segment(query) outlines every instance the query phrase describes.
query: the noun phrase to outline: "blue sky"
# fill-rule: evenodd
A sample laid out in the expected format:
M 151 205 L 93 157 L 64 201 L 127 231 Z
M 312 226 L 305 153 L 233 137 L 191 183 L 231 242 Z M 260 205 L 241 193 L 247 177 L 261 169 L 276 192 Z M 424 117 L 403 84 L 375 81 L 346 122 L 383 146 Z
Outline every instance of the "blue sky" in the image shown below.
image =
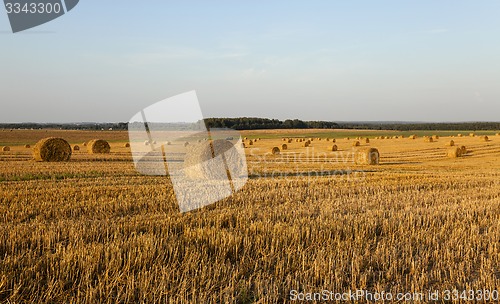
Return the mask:
M 342 121 L 357 120 L 438 121 L 499 121 L 500 105 L 500 1 L 274 1 L 270 3 L 259 1 L 103 1 L 81 0 L 79 5 L 69 13 L 51 22 L 25 32 L 12 35 L 6 14 L 0 12 L 0 98 L 2 105 L 0 122 L 26 122 L 126 121 L 143 108 L 165 98 L 196 89 L 205 117 L 244 116 Z

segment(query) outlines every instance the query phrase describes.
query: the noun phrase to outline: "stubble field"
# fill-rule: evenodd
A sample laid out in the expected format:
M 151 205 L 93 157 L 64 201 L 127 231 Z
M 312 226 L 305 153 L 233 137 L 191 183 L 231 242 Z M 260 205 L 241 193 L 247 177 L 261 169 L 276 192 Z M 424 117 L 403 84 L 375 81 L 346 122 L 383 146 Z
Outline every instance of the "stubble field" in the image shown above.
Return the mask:
M 281 303 L 288 302 L 294 290 L 305 294 L 327 290 L 339 293 L 358 290 L 419 294 L 430 290 L 491 291 L 500 289 L 500 136 L 488 131 L 489 141 L 469 136 L 469 131 L 416 133 L 417 139 L 408 139 L 409 134 L 389 131 L 297 130 L 245 131 L 249 179 L 244 188 L 231 197 L 205 208 L 187 213 L 179 213 L 172 187 L 167 177 L 142 176 L 134 170 L 130 149 L 123 146 L 127 139 L 127 133 L 118 131 L 0 130 L 0 146 L 11 146 L 10 152 L 0 152 L 0 302 L 17 303 L 152 303 Z M 109 140 L 112 153 L 105 155 L 88 155 L 84 149 L 74 152 L 70 163 L 39 163 L 32 161 L 30 148 L 23 147 L 47 136 L 65 137 L 73 146 L 95 138 Z M 375 166 L 357 165 L 352 161 L 352 143 L 357 136 L 362 146 L 376 147 L 380 152 L 380 164 Z M 457 146 L 466 146 L 468 152 L 461 158 L 448 158 L 446 145 L 452 139 Z M 284 137 L 293 139 L 279 155 L 269 155 L 272 147 L 282 147 Z M 314 138 L 308 149 L 294 139 Z M 441 135 L 433 142 L 425 142 L 422 135 Z M 334 139 L 339 151 L 331 151 Z M 248 147 L 248 140 L 261 138 Z

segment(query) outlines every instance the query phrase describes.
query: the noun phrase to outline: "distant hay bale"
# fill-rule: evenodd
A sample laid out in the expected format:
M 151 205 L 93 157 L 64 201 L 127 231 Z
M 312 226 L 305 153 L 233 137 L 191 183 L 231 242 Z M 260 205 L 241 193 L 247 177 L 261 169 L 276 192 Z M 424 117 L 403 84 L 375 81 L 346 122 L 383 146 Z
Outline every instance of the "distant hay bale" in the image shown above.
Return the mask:
M 337 151 L 338 149 L 337 145 L 333 145 L 331 148 L 331 151 Z
M 82 145 L 82 146 L 86 147 L 87 146 L 87 142 L 83 142 Z
M 171 145 L 171 143 L 172 142 L 169 141 L 165 142 L 165 145 Z
M 184 148 L 185 147 L 189 146 L 189 142 L 185 142 L 184 144 Z
M 326 138 L 326 141 L 330 141 L 330 138 Z
M 393 136 L 392 139 L 398 139 L 398 136 Z
M 296 139 L 295 142 L 300 142 L 299 139 Z
M 365 143 L 370 143 L 370 142 L 369 138 L 366 138 L 365 141 Z
M 235 174 L 235 176 L 239 176 L 245 172 L 237 172 L 237 170 L 243 170 L 244 166 L 239 166 L 243 161 L 240 155 L 234 145 L 230 141 L 222 139 L 218 139 L 213 141 L 206 141 L 199 144 L 196 143 L 192 145 L 190 153 L 186 154 L 186 157 L 184 161 L 184 172 L 186 177 L 194 179 L 212 179 L 219 180 L 228 178 L 228 169 L 226 166 L 231 167 L 231 174 Z M 211 162 L 210 160 L 223 155 L 225 162 Z
M 77 145 L 76 144 L 73 148 L 74 151 L 79 151 L 80 149 L 81 148 Z
M 461 151 L 462 156 L 463 155 L 467 154 L 468 151 L 467 150 L 466 146 L 462 146 L 460 147 Z
M 406 137 L 404 135 L 400 135 L 400 138 L 403 139 Z
M 446 145 L 452 147 L 450 146 L 455 146 L 455 142 L 452 140 L 449 141 L 449 143 L 448 141 Z
M 360 142 L 358 141 L 356 141 L 352 143 L 352 147 L 353 146 L 355 147 L 360 146 Z
M 439 139 L 439 136 L 437 135 L 433 135 L 432 138 L 435 139 Z
M 244 140 L 248 140 L 248 137 L 244 137 Z
M 416 135 L 411 135 L 410 134 L 409 139 L 414 140 L 416 139 Z
M 248 143 L 248 145 L 253 145 L 253 141 L 251 139 Z
M 100 139 L 95 139 L 90 141 L 89 141 L 87 146 L 87 150 L 89 154 L 106 154 L 110 153 L 111 148 L 108 142 L 104 140 Z
M 459 134 L 456 136 L 460 137 L 463 137 L 463 134 Z
M 430 142 L 430 143 L 434 142 L 434 139 L 431 137 L 427 137 L 427 135 L 424 139 L 425 142 Z
M 145 147 L 146 146 L 150 145 L 149 139 L 148 141 L 147 139 L 144 143 Z
M 454 147 L 449 149 L 448 148 L 447 155 L 449 158 L 454 158 L 461 157 L 462 155 L 462 149 L 458 147 Z
M 499 136 L 500 136 L 500 133 L 497 133 L 494 135 Z
M 130 143 L 125 143 L 124 146 L 126 148 L 130 147 Z
M 33 151 L 33 157 L 35 161 L 40 162 L 58 162 L 69 161 L 72 154 L 72 150 L 70 144 L 65 140 L 61 138 L 50 137 L 41 140 L 34 146 Z
M 282 146 L 282 150 L 287 150 L 288 146 L 286 144 L 282 144 L 281 148 Z
M 475 137 L 475 133 L 469 133 L 469 137 Z
M 3 146 L 2 149 L 3 152 L 9 152 L 10 151 L 10 147 L 8 146 Z
M 287 138 L 282 138 L 282 141 L 287 141 Z
M 331 139 L 332 143 L 336 143 L 336 139 Z
M 351 140 L 350 139 L 349 137 L 347 137 L 343 139 L 347 140 Z
M 489 137 L 487 136 L 481 136 L 481 140 L 487 142 L 489 141 Z
M 292 139 L 288 139 L 287 143 L 288 141 L 288 143 L 292 143 Z
M 310 146 L 310 142 L 309 141 L 305 141 L 307 142 L 304 142 L 304 147 L 309 147 Z
M 375 165 L 379 164 L 380 156 L 378 149 L 374 148 L 357 148 L 355 152 L 354 159 L 356 164 L 361 165 Z
M 242 143 L 241 146 L 242 148 L 246 148 L 246 147 L 245 143 Z
M 280 149 L 277 147 L 273 147 L 271 150 L 271 154 L 274 155 L 280 154 Z
M 31 148 L 31 145 L 27 144 L 23 147 L 27 148 Z

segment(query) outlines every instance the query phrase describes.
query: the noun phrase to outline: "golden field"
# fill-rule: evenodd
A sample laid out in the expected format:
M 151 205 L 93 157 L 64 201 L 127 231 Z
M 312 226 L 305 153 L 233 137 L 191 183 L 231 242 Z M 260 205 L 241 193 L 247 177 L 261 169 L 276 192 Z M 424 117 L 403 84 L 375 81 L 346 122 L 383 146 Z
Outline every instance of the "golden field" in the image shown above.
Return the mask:
M 244 131 L 242 136 L 259 140 L 246 149 L 250 181 L 233 196 L 211 206 L 184 214 L 179 212 L 172 187 L 166 177 L 142 176 L 134 170 L 130 150 L 123 145 L 128 140 L 127 131 L 0 130 L 0 146 L 11 146 L 10 151 L 0 153 L 0 303 L 277 303 L 290 301 L 290 291 L 317 292 L 328 290 L 339 292 L 362 289 L 378 292 L 426 292 L 430 290 L 500 290 L 500 136 L 493 135 L 498 131 L 476 133 L 489 135 L 490 140 L 485 142 L 469 135 L 469 131 L 443 132 L 417 132 L 418 137 L 413 140 L 405 133 L 391 131 L 293 130 Z M 96 137 L 110 141 L 111 154 L 90 156 L 85 149 L 74 151 L 70 163 L 37 163 L 32 160 L 31 149 L 23 147 L 47 136 L 63 137 L 75 146 Z M 380 164 L 375 166 L 355 165 L 352 160 L 355 137 L 369 138 L 370 143 L 360 140 L 361 146 L 377 147 L 380 152 Z M 468 152 L 461 158 L 448 158 L 446 144 L 453 139 L 456 146 L 466 146 Z M 273 147 L 282 147 L 284 137 L 293 139 L 278 156 L 269 153 Z M 307 149 L 295 138 L 315 138 Z M 425 142 L 422 135 L 441 135 L 433 142 Z M 339 151 L 330 151 L 334 137 Z M 385 135 L 392 139 L 374 139 Z

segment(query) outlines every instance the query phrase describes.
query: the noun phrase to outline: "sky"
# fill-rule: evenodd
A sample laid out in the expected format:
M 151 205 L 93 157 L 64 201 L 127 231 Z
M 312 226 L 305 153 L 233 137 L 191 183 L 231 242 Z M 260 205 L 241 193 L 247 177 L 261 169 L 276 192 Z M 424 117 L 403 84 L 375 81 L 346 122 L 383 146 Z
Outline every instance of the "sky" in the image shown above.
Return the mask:
M 0 10 L 0 123 L 19 122 L 125 122 L 143 109 L 168 97 L 195 90 L 205 117 L 265 117 L 269 118 L 338 121 L 500 121 L 500 0 L 464 1 L 459 0 L 365 1 L 179 1 L 81 0 L 78 6 L 63 16 L 33 29 L 13 34 L 6 14 Z

